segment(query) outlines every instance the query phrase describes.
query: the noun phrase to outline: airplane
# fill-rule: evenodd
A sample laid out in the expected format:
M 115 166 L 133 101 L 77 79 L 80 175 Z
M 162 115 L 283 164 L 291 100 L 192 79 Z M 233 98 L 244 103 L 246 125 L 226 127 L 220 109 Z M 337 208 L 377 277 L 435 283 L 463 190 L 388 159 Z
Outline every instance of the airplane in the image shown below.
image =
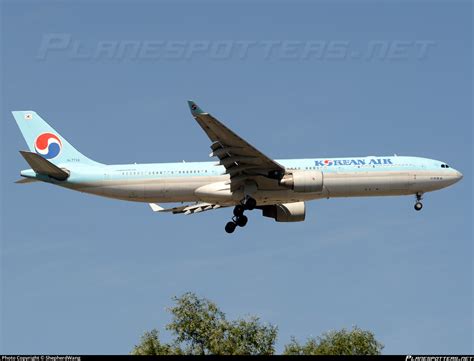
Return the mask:
M 423 208 L 422 197 L 425 193 L 442 189 L 462 180 L 463 175 L 444 162 L 420 157 L 396 156 L 374 156 L 331 158 L 316 158 L 275 160 L 267 156 L 239 136 L 210 114 L 202 110 L 195 102 L 190 100 L 188 104 L 193 117 L 210 139 L 211 157 L 216 157 L 218 162 L 193 162 L 107 165 L 95 161 L 85 156 L 77 150 L 34 111 L 12 111 L 13 115 L 27 143 L 29 151 L 19 151 L 31 168 L 21 171 L 22 178 L 17 183 L 43 182 L 86 193 L 122 200 L 148 203 L 154 212 L 168 212 L 187 215 L 220 208 L 233 207 L 232 218 L 225 226 L 226 233 L 233 233 L 237 227 L 243 227 L 249 222 L 245 212 L 257 209 L 262 211 L 262 215 L 278 222 L 295 222 L 304 221 L 306 213 L 305 202 L 322 198 L 414 195 L 416 199 L 414 207 L 417 212 Z M 183 203 L 179 206 L 164 208 L 157 203 Z

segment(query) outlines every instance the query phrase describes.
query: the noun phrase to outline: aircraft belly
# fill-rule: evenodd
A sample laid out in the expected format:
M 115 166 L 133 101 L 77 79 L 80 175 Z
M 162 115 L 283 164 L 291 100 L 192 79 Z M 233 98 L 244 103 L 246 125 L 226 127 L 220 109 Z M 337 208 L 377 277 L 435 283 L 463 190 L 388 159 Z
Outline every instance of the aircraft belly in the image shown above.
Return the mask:
M 437 190 L 456 182 L 446 176 L 441 179 L 438 173 L 429 171 L 408 172 L 380 171 L 378 172 L 354 172 L 350 173 L 324 172 L 324 187 L 322 193 L 313 193 L 295 192 L 289 189 L 273 190 L 256 190 L 252 195 L 259 205 L 305 201 L 323 198 L 340 197 L 385 196 L 406 195 Z M 209 176 L 207 177 L 184 177 L 153 179 L 119 180 L 107 179 L 95 182 L 81 183 L 59 182 L 59 186 L 79 191 L 115 199 L 139 202 L 195 202 L 199 201 L 224 205 L 231 205 L 239 203 L 244 196 L 243 191 L 230 192 L 228 176 Z
M 215 182 L 216 177 L 183 177 L 179 178 L 171 178 L 152 181 L 145 184 L 145 201 L 153 202 L 185 202 L 196 201 L 200 199 L 195 194 L 195 190 L 212 182 Z
M 99 184 L 89 184 L 81 187 L 76 190 L 84 192 L 111 198 L 124 200 L 139 201 L 144 197 L 144 185 L 139 183 L 135 184 L 106 182 L 102 182 Z
M 253 195 L 259 205 L 296 202 L 313 200 L 317 199 L 326 198 L 328 194 L 322 193 L 311 193 L 295 192 L 291 190 L 278 190 L 276 191 L 258 191 Z
M 145 186 L 145 194 L 146 198 L 159 199 L 163 202 L 177 202 L 194 200 L 194 190 L 202 183 L 198 181 L 184 180 L 181 181 L 177 180 L 165 180 L 159 182 L 147 183 Z
M 372 196 L 395 195 L 411 194 L 413 191 L 411 186 L 414 184 L 414 174 L 407 172 L 388 172 L 365 172 L 343 173 L 325 173 L 324 178 L 324 184 L 328 189 L 330 197 Z
M 211 176 L 207 177 L 184 177 L 153 179 L 121 180 L 107 180 L 81 185 L 67 183 L 62 186 L 84 192 L 116 199 L 140 202 L 192 202 L 199 201 L 224 205 L 237 204 L 244 196 L 243 191 L 230 192 L 229 179 L 225 176 Z M 438 180 L 433 182 L 433 172 L 410 172 L 381 171 L 377 172 L 325 172 L 323 193 L 313 193 L 295 192 L 289 189 L 275 190 L 258 190 L 252 194 L 259 205 L 305 201 L 323 198 L 342 197 L 377 196 L 404 195 L 430 191 L 446 187 L 444 183 Z M 450 179 L 445 181 L 453 183 Z

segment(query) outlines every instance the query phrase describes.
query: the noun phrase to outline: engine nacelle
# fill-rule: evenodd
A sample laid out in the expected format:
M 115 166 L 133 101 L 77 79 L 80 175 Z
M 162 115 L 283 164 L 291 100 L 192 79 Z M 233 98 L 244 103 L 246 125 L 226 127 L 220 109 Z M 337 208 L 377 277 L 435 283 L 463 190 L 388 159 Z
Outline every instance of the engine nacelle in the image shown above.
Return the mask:
M 280 184 L 297 192 L 319 193 L 323 191 L 323 173 L 320 171 L 310 170 L 305 171 L 294 171 L 291 173 L 286 173 L 280 181 Z
M 299 222 L 305 220 L 305 202 L 296 202 L 294 203 L 288 203 L 265 206 L 262 207 L 262 212 L 263 216 L 273 218 L 278 222 Z

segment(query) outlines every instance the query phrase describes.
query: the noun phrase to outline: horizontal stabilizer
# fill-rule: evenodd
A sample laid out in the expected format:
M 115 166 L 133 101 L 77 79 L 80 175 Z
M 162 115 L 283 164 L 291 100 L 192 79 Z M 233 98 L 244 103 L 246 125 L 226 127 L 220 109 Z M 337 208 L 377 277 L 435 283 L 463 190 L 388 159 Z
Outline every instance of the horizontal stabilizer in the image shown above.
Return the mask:
M 69 177 L 69 173 L 63 169 L 60 168 L 41 156 L 35 153 L 26 151 L 20 151 L 21 154 L 34 171 L 39 174 L 50 176 L 50 177 L 61 181 L 66 179 Z

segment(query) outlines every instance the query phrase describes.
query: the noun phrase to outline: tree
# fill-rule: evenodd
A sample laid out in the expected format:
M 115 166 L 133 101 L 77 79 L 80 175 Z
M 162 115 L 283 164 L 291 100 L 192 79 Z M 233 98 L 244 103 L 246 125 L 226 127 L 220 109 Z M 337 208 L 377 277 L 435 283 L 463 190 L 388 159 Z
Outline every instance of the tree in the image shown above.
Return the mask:
M 167 310 L 171 312 L 173 318 L 171 323 L 167 325 L 167 329 L 171 331 L 176 336 L 175 343 L 183 346 L 186 354 L 198 354 L 214 353 L 218 342 L 222 340 L 226 325 L 225 315 L 214 303 L 206 299 L 201 299 L 192 293 L 186 293 L 182 296 L 173 298 L 177 305 Z
M 167 310 L 172 314 L 172 320 L 166 327 L 174 337 L 172 343 L 162 343 L 159 338 L 159 334 L 157 329 L 144 333 L 139 344 L 134 347 L 131 354 L 140 355 L 269 355 L 274 354 L 277 335 L 277 327 L 270 324 L 263 324 L 258 317 L 251 316 L 234 320 L 227 320 L 225 314 L 218 308 L 216 304 L 204 298 L 199 298 L 193 293 L 186 293 L 180 297 L 173 297 L 175 305 Z M 294 338 L 285 346 L 284 354 L 291 355 L 379 355 L 384 346 L 376 340 L 373 333 L 355 327 L 349 331 L 345 329 L 324 333 L 316 338 L 309 338 L 305 344 L 301 344 Z
M 157 329 L 144 334 L 141 339 L 141 343 L 133 349 L 132 354 L 150 355 L 190 354 L 194 355 L 217 354 L 231 354 L 248 355 L 273 354 L 277 331 L 275 326 L 262 324 L 257 316 L 246 319 L 239 319 L 232 321 L 227 320 L 224 313 L 212 302 L 203 298 L 198 298 L 194 293 L 186 293 L 180 297 L 174 297 L 176 305 L 167 310 L 172 314 L 172 322 L 165 327 L 176 337 L 171 344 L 164 344 L 160 342 Z
M 159 339 L 159 335 L 158 330 L 154 329 L 152 331 L 146 332 L 142 335 L 140 344 L 135 346 L 131 353 L 134 355 L 164 355 L 181 354 L 180 350 L 174 348 L 167 344 L 162 344 Z
M 345 329 L 325 333 L 315 338 L 309 338 L 305 344 L 301 345 L 293 338 L 289 345 L 285 346 L 284 354 L 289 355 L 380 355 L 384 346 L 376 340 L 372 332 L 363 330 L 357 327 L 353 327 L 353 329 L 349 331 Z
M 247 319 L 239 319 L 229 323 L 225 333 L 223 341 L 218 348 L 221 354 L 244 355 L 270 355 L 274 354 L 274 346 L 277 335 L 277 327 L 270 325 L 262 325 L 258 317 L 253 316 Z

